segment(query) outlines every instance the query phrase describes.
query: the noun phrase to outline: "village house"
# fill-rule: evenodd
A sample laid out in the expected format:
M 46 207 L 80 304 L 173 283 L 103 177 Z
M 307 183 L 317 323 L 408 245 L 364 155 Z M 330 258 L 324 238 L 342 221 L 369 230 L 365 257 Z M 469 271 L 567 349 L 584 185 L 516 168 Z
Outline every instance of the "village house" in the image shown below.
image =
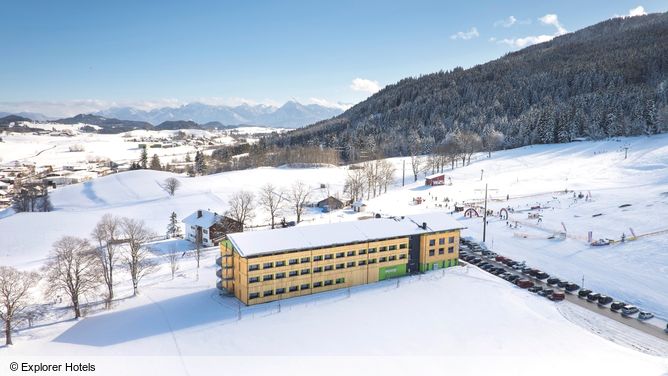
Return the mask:
M 330 196 L 320 201 L 316 204 L 317 207 L 322 208 L 324 212 L 328 212 L 334 210 L 342 209 L 345 205 L 342 201 L 332 196 Z
M 215 246 L 225 239 L 228 233 L 239 232 L 243 232 L 243 225 L 239 222 L 231 218 L 206 210 L 199 209 L 181 221 L 185 224 L 185 229 L 186 239 L 194 243 L 200 241 L 203 246 Z
M 427 176 L 425 179 L 425 185 L 428 186 L 434 186 L 445 185 L 445 175 L 442 173 L 438 173 L 440 174 L 435 174 Z

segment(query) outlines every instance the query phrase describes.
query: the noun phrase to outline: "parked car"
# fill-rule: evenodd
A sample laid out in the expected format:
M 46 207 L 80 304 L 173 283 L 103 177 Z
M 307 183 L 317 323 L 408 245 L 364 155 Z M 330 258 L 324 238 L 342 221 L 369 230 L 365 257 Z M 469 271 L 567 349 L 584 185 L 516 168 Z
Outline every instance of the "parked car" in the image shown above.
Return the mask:
M 519 279 L 520 277 L 517 275 L 513 275 L 515 274 L 511 275 L 506 279 L 510 282 L 514 282 L 513 283 Z
M 495 257 L 495 261 L 499 262 L 503 262 L 503 260 L 507 259 L 503 256 L 499 255 Z
M 505 269 L 501 267 L 497 267 L 497 268 L 491 270 L 492 274 L 497 275 L 497 276 L 507 271 Z
M 552 294 L 548 296 L 549 299 L 553 301 L 561 301 L 565 299 L 565 294 L 562 292 L 553 292 Z
M 539 279 L 540 280 L 544 280 L 550 277 L 549 274 L 546 273 L 541 271 L 535 274 L 535 278 Z
M 583 298 L 587 298 L 587 297 L 592 291 L 588 289 L 581 289 L 578 293 L 578 297 Z
M 521 264 L 519 263 L 514 265 L 511 267 L 515 270 L 519 271 L 523 269 L 524 268 L 524 264 Z
M 554 292 L 554 290 L 552 289 L 544 289 L 540 291 L 537 293 L 541 296 L 547 297 L 553 294 Z
M 597 302 L 601 295 L 602 294 L 598 293 L 593 292 L 588 295 L 587 296 L 587 301 L 590 302 Z
M 526 266 L 524 266 L 521 270 L 521 272 L 526 274 L 533 268 Z
M 574 283 L 569 283 L 565 286 L 565 290 L 568 292 L 573 292 L 579 289 L 580 287 L 580 286 Z
M 476 265 L 482 262 L 482 259 L 480 257 L 476 257 L 470 262 Z
M 641 311 L 640 310 L 638 317 L 639 320 L 647 320 L 653 318 L 654 316 L 651 312 Z
M 610 307 L 611 312 L 612 311 L 618 311 L 622 309 L 626 304 L 623 302 L 617 301 L 613 301 Z
M 558 287 L 561 288 L 565 288 L 566 286 L 569 282 L 567 281 L 559 281 L 557 284 Z
M 555 285 L 560 282 L 560 279 L 555 277 L 552 277 L 547 279 L 547 284 L 551 285 Z
M 636 307 L 632 305 L 625 305 L 621 310 L 623 316 L 630 316 L 634 314 L 639 312 L 639 309 Z
M 543 290 L 543 287 L 541 286 L 534 286 L 530 288 L 527 290 L 533 293 L 538 293 Z
M 487 263 L 484 264 L 486 265 L 482 265 L 481 268 L 486 271 L 488 271 L 493 268 L 494 268 L 494 265 Z
M 534 286 L 534 283 L 531 281 L 527 279 L 518 279 L 514 282 L 518 287 L 523 288 L 529 288 Z
M 605 306 L 608 304 L 612 303 L 613 301 L 612 297 L 604 295 L 601 295 L 598 299 L 598 305 L 601 306 Z

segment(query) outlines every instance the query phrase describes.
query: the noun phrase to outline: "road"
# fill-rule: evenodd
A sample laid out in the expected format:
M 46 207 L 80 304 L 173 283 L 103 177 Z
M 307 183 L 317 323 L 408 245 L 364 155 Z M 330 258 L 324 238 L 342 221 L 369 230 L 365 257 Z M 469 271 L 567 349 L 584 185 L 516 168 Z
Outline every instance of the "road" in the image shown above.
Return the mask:
M 610 310 L 609 305 L 602 307 L 595 302 L 589 302 L 585 299 L 581 298 L 577 295 L 577 291 L 573 293 L 569 293 L 555 286 L 551 286 L 544 282 L 533 277 L 511 268 L 493 259 L 486 258 L 477 253 L 474 254 L 483 259 L 483 261 L 505 269 L 507 271 L 530 280 L 535 284 L 543 287 L 565 292 L 566 301 L 613 320 L 632 328 L 662 340 L 668 342 L 668 333 L 664 332 L 664 328 L 666 328 L 667 322 L 661 319 L 655 318 L 645 321 L 641 321 L 636 318 L 637 314 L 630 317 L 625 317 L 618 313 Z M 459 260 L 472 266 L 476 266 L 463 260 Z

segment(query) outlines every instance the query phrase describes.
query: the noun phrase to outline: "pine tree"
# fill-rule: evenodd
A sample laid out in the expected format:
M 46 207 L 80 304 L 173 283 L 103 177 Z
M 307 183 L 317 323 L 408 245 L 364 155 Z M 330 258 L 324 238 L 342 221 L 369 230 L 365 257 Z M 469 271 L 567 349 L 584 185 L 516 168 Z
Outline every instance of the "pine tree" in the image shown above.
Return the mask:
M 160 161 L 160 160 L 157 154 L 154 154 L 151 159 L 150 165 L 150 169 L 155 170 L 161 170 L 162 168 Z
M 145 147 L 143 147 L 141 153 L 140 158 L 138 163 L 139 165 L 142 169 L 146 169 L 148 164 L 148 160 L 147 151 Z
M 195 171 L 197 174 L 204 175 L 206 171 L 206 166 L 204 154 L 200 151 L 197 151 L 195 157 Z
M 657 112 L 654 100 L 649 99 L 646 104 L 644 116 L 645 120 L 645 133 L 648 135 L 655 134 L 659 133 L 658 119 Z
M 177 216 L 175 212 L 172 212 L 170 216 L 169 225 L 168 223 L 167 230 L 167 235 L 169 238 L 173 238 L 180 237 L 181 235 L 181 230 L 178 221 Z

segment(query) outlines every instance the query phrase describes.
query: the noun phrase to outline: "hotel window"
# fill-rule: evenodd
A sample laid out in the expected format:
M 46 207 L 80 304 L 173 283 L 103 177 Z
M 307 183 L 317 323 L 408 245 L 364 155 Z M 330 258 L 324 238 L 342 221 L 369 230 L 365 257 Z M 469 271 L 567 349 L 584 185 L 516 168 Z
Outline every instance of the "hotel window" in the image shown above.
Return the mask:
M 318 273 L 322 272 L 322 267 L 314 267 L 313 269 L 313 273 Z
M 313 259 L 313 261 L 321 261 L 323 259 L 322 256 L 314 256 Z
M 322 286 L 322 282 L 314 282 L 313 284 L 313 288 L 318 288 Z
M 324 271 L 329 271 L 333 270 L 333 265 L 327 265 L 324 267 Z
M 452 244 L 453 242 L 454 244 L 455 239 L 454 235 L 453 237 L 452 235 L 450 238 L 449 236 L 448 243 Z
M 400 244 L 399 248 L 402 249 L 403 249 L 407 248 L 407 244 L 405 243 L 401 243 L 403 244 Z
M 288 275 L 291 277 L 299 275 L 299 272 L 296 270 L 292 270 L 294 271 L 290 271 Z
M 345 257 L 345 253 L 344 252 L 340 252 L 336 254 L 336 258 L 340 258 Z
M 387 258 L 385 257 L 380 257 L 379 259 L 379 263 L 382 263 L 387 261 Z
M 367 253 L 366 249 L 361 249 L 358 251 L 358 255 L 365 255 Z
M 385 246 L 381 247 L 379 247 L 379 252 L 383 252 L 387 251 L 387 247 Z
M 389 257 L 389 261 L 395 261 L 396 259 L 396 255 L 393 255 Z
M 375 259 L 369 259 L 368 263 L 371 264 L 375 264 L 377 260 Z
M 249 295 L 249 299 L 254 299 L 259 298 L 259 293 L 250 293 Z
M 366 265 L 366 260 L 361 260 L 358 262 L 358 266 L 362 266 Z
M 264 292 L 263 296 L 265 297 L 272 296 L 273 294 L 273 290 L 268 290 Z
M 435 250 L 431 249 L 430 251 L 429 249 L 429 256 L 434 256 L 435 254 Z
M 286 276 L 285 272 L 281 272 L 283 273 L 276 273 L 276 277 L 274 278 L 279 279 L 285 278 L 285 274 Z
M 310 269 L 302 269 L 301 271 L 301 275 L 305 275 L 310 273 Z
M 400 254 L 399 257 L 399 259 L 406 259 L 406 254 Z
M 271 275 L 264 275 L 263 277 L 263 281 L 266 281 L 273 280 L 273 275 L 269 274 Z
M 344 283 L 345 282 L 345 278 L 339 278 L 337 279 L 336 279 L 335 283 L 338 284 Z
M 450 246 L 452 247 L 448 247 L 448 253 L 453 253 L 454 251 L 454 247 Z
M 376 248 L 369 248 L 368 253 L 371 254 L 376 253 Z
M 290 264 L 288 265 L 294 265 L 299 263 L 299 260 L 297 259 L 290 259 L 288 263 Z
M 285 292 L 285 288 L 277 288 L 276 291 L 277 296 L 279 294 L 284 294 Z
M 434 246 L 435 244 L 435 239 L 430 239 L 429 242 L 429 246 Z
M 341 269 L 345 268 L 345 264 L 341 263 L 342 264 L 337 264 L 336 267 L 337 271 L 339 269 Z
M 310 288 L 310 285 L 308 284 L 302 284 L 300 287 L 301 290 L 305 290 Z
M 333 280 L 328 280 L 324 281 L 324 286 L 328 286 L 333 285 Z
M 325 261 L 326 260 L 329 260 L 333 258 L 333 254 L 328 254 L 324 256 Z
M 271 267 L 273 267 L 273 263 L 269 262 L 270 263 L 264 263 L 263 265 L 263 269 L 273 268 Z
M 250 277 L 249 279 L 249 283 L 255 283 L 259 282 L 259 277 Z
M 444 245 L 445 243 L 445 238 L 439 238 L 439 245 Z
M 298 286 L 290 286 L 289 288 L 289 292 L 293 292 L 298 291 Z
M 391 251 L 393 251 L 397 249 L 397 246 L 396 245 L 393 245 L 389 246 L 388 250 Z
M 303 263 L 307 263 L 311 260 L 310 259 L 309 257 L 303 257 L 305 258 L 301 258 L 300 262 Z
M 275 264 L 276 267 L 280 267 L 285 266 L 285 261 L 277 261 Z
M 348 268 L 353 267 L 355 267 L 355 262 L 353 261 L 349 262 L 348 261 L 347 266 Z
M 259 270 L 259 264 L 252 264 L 254 265 L 249 265 L 249 269 L 247 270 L 252 271 Z
M 348 251 L 347 254 L 348 257 L 355 256 L 355 251 Z
M 439 255 L 443 255 L 444 253 L 444 248 L 439 248 L 438 253 Z

